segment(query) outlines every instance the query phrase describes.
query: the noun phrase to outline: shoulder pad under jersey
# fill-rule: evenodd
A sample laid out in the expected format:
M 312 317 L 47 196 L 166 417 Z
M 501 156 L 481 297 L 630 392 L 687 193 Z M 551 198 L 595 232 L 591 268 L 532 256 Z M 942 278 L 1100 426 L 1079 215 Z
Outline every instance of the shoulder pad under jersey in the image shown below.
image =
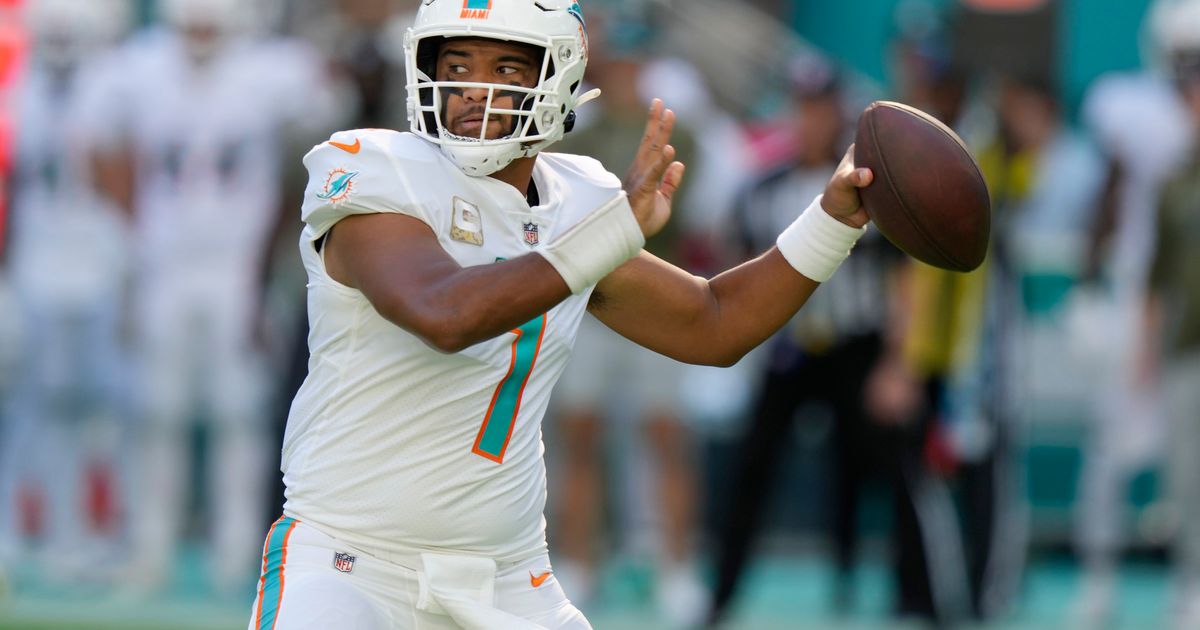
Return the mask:
M 308 172 L 308 180 L 302 207 L 302 220 L 321 235 L 344 217 L 355 214 L 400 213 L 414 217 L 436 228 L 427 211 L 425 200 L 430 182 L 423 181 L 436 165 L 437 153 L 436 148 L 410 134 L 389 130 L 364 129 L 337 132 L 327 141 L 315 147 L 304 157 L 303 162 Z
M 544 152 L 538 157 L 553 163 L 556 170 L 561 174 L 582 183 L 605 189 L 620 190 L 622 186 L 620 179 L 608 170 L 600 161 L 588 156 L 565 153 L 552 153 Z

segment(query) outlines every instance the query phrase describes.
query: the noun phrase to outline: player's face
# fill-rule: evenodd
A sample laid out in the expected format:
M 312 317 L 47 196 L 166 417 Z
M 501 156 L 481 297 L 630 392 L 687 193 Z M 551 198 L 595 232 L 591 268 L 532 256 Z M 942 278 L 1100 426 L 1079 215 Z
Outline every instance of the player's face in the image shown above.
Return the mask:
M 214 23 L 196 22 L 186 25 L 182 30 L 186 48 L 191 57 L 197 61 L 203 62 L 212 57 L 219 47 L 220 41 L 220 30 Z
M 534 46 L 477 38 L 449 39 L 438 52 L 435 80 L 486 83 L 533 88 L 539 78 L 542 60 L 541 50 Z M 452 134 L 480 139 L 483 129 L 484 112 L 490 91 L 483 88 L 444 89 L 443 124 Z M 495 139 L 511 134 L 515 129 L 516 123 L 514 115 L 491 115 L 488 120 L 485 139 Z M 496 90 L 491 103 L 492 108 L 515 109 L 524 93 Z

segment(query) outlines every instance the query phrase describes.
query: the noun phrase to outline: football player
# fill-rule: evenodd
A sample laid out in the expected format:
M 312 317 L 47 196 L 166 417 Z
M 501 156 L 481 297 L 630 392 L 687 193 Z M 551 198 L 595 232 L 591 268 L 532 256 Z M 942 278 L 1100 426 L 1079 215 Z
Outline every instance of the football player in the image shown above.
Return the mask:
M 595 96 L 580 89 L 588 55 L 584 16 L 574 0 L 424 0 L 406 37 L 409 133 L 381 130 L 341 131 L 304 157 L 310 176 L 301 213 L 306 224 L 299 246 L 309 278 L 310 372 L 293 403 L 283 446 L 284 514 L 268 531 L 250 628 L 588 628 L 588 623 L 559 587 L 548 561 L 543 510 L 547 490 L 540 427 L 550 392 L 568 360 L 579 323 L 586 310 L 617 333 L 678 361 L 729 366 L 781 327 L 851 251 L 867 220 L 856 191 L 872 178 L 847 155 L 820 195 L 762 256 L 706 281 L 641 251 L 645 238 L 663 227 L 684 172 L 669 141 L 675 115 L 655 100 L 632 166 L 623 182 L 589 157 L 543 152 L 571 127 L 575 108 Z
M 160 5 L 165 26 L 138 35 L 121 52 L 120 62 L 89 110 L 111 133 L 102 142 L 108 157 L 102 181 L 112 189 L 121 180 L 110 173 L 133 173 L 131 191 L 112 190 L 113 198 L 126 198 L 135 224 L 136 318 L 144 428 L 139 431 L 137 489 L 133 512 L 135 551 L 129 579 L 149 588 L 158 587 L 169 570 L 186 503 L 188 422 L 199 416 L 209 423 L 213 446 L 207 468 L 212 501 L 214 579 L 220 588 L 234 588 L 238 577 L 252 576 L 267 469 L 264 453 L 264 353 L 255 336 L 262 297 L 261 270 L 279 214 L 282 147 L 286 134 L 326 132 L 333 101 L 322 61 L 311 49 L 290 40 L 246 37 L 256 4 L 232 0 L 166 0 Z
M 4 309 L 21 315 L 21 369 L 15 375 L 0 451 L 0 565 L 14 550 L 16 519 L 23 513 L 12 501 L 17 490 L 45 498 L 44 543 L 49 550 L 46 569 L 55 577 L 79 577 L 94 570 L 100 560 L 93 552 L 101 552 L 106 532 L 81 511 L 85 475 L 104 480 L 111 453 L 100 452 L 88 435 L 116 435 L 121 414 L 121 378 L 126 359 L 118 337 L 126 259 L 127 230 L 118 210 L 100 197 L 89 177 L 86 153 L 87 124 L 80 114 L 86 86 L 97 78 L 98 63 L 130 26 L 131 11 L 125 0 L 103 0 L 81 4 L 72 0 L 36 0 L 27 4 L 24 20 L 33 39 L 32 53 L 15 96 L 17 125 L 12 194 L 14 201 L 12 244 L 8 259 L 16 300 Z
M 1151 6 L 1143 26 L 1149 47 L 1147 62 L 1156 68 L 1136 73 L 1114 73 L 1099 78 L 1085 96 L 1081 113 L 1109 164 L 1093 238 L 1091 257 L 1097 278 L 1090 309 L 1080 308 L 1077 312 L 1093 316 L 1076 322 L 1076 329 L 1087 331 L 1080 345 L 1104 351 L 1092 360 L 1103 368 L 1081 472 L 1076 538 L 1086 571 L 1073 614 L 1086 626 L 1101 626 L 1110 617 L 1117 583 L 1118 555 L 1124 540 L 1121 514 L 1126 486 L 1137 472 L 1161 456 L 1168 426 L 1159 393 L 1145 387 L 1138 369 L 1138 347 L 1149 272 L 1155 249 L 1155 227 L 1160 190 L 1171 175 L 1185 165 L 1198 130 L 1188 111 L 1175 65 L 1200 51 L 1200 3 L 1196 0 L 1160 0 Z

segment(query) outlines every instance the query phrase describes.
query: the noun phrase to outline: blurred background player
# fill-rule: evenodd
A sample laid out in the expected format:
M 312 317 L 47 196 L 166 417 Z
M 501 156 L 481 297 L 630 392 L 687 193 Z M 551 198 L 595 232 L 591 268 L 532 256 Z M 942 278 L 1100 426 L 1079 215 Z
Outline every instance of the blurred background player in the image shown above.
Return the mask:
M 859 242 L 853 260 L 846 263 L 772 341 L 759 367 L 765 372 L 738 458 L 734 495 L 717 544 L 717 578 L 711 617 L 722 618 L 734 594 L 776 483 L 795 417 L 804 405 L 825 405 L 830 412 L 831 462 L 828 519 L 836 566 L 835 607 L 843 612 L 852 608 L 852 572 L 857 544 L 859 496 L 868 475 L 890 471 L 891 461 L 882 432 L 864 409 L 864 387 L 881 353 L 881 333 L 887 328 L 889 276 L 902 255 L 873 230 Z M 837 166 L 855 110 L 843 92 L 842 82 L 832 64 L 814 55 L 802 55 L 791 63 L 792 105 L 787 121 L 794 154 L 783 164 L 751 185 L 741 199 L 735 217 L 747 256 L 765 247 L 800 201 L 818 194 Z
M 8 240 L 8 228 L 11 200 L 9 178 L 11 173 L 13 145 L 12 133 L 16 117 L 11 96 L 17 87 L 26 52 L 26 26 L 20 12 L 22 5 L 20 0 L 6 0 L 0 3 L 0 302 L 16 303 L 5 266 Z M 10 396 L 18 368 L 20 347 L 22 343 L 21 317 L 17 309 L 0 309 L 0 399 Z M 0 601 L 6 600 L 10 592 L 10 582 L 4 556 L 15 552 L 15 532 L 13 525 L 12 489 L 16 482 L 12 479 L 17 473 L 11 470 L 0 470 L 0 500 L 9 501 L 2 506 L 9 512 L 8 520 L 0 523 Z M 11 415 L 0 403 L 0 451 L 6 448 L 2 442 L 9 439 Z
M 164 0 L 158 7 L 164 25 L 141 34 L 122 49 L 120 63 L 96 100 L 93 114 L 107 129 L 100 177 L 114 198 L 124 199 L 136 224 L 136 325 L 140 367 L 142 427 L 134 451 L 138 456 L 132 531 L 134 546 L 130 580 L 146 588 L 160 588 L 170 576 L 175 550 L 187 515 L 192 421 L 202 419 L 207 430 L 208 460 L 203 484 L 208 490 L 207 529 L 212 540 L 211 577 L 218 590 L 232 592 L 254 573 L 259 528 L 265 521 L 265 484 L 270 450 L 265 440 L 266 368 L 261 335 L 265 261 L 273 254 L 272 240 L 281 223 L 281 150 L 289 134 L 323 130 L 334 109 L 321 58 L 303 43 L 263 36 L 264 5 L 233 0 Z
M 405 125 L 405 72 L 403 56 L 403 34 L 419 4 L 408 0 L 296 0 L 289 3 L 286 20 L 292 27 L 292 32 L 317 46 L 337 71 L 338 75 L 354 87 L 350 101 L 351 119 L 365 122 L 361 127 L 392 128 Z
M 128 420 L 125 402 L 126 354 L 118 329 L 123 316 L 129 237 L 123 215 L 94 189 L 85 153 L 89 131 L 82 109 L 89 82 L 97 81 L 99 60 L 131 24 L 131 10 L 126 0 L 31 0 L 24 9 L 33 50 L 15 98 L 18 119 L 12 187 L 12 231 L 7 263 L 16 294 L 4 308 L 22 316 L 21 368 L 7 401 L 7 427 L 0 442 L 0 563 L 39 564 L 50 578 L 62 582 L 92 576 L 115 559 L 116 514 L 113 465 L 121 421 Z M 27 537 L 19 547 L 39 550 L 38 558 L 14 554 L 23 534 Z
M 898 618 L 945 624 L 961 623 L 968 613 L 970 598 L 961 529 L 947 477 L 953 464 L 942 439 L 940 409 L 942 390 L 953 361 L 953 347 L 963 307 L 972 305 L 977 296 L 965 290 L 967 275 L 942 271 L 906 258 L 890 277 L 886 326 L 881 332 L 882 352 L 865 385 L 865 404 L 868 415 L 890 429 L 891 485 L 893 496 L 892 568 L 894 613 Z M 893 17 L 895 36 L 887 49 L 899 100 L 922 109 L 948 125 L 970 145 L 987 119 L 971 92 L 971 77 L 953 46 L 954 18 L 922 3 L 906 13 L 898 7 Z
M 1200 48 L 1200 3 L 1195 0 L 1160 0 L 1148 12 L 1143 28 L 1151 71 L 1104 75 L 1089 89 L 1081 113 L 1107 161 L 1107 173 L 1093 233 L 1089 270 L 1095 281 L 1092 302 L 1078 312 L 1088 317 L 1077 321 L 1090 334 L 1089 345 L 1106 351 L 1095 359 L 1106 367 L 1097 390 L 1096 407 L 1082 470 L 1078 519 L 1078 543 L 1087 574 L 1074 611 L 1083 625 L 1099 624 L 1110 615 L 1116 590 L 1116 565 L 1123 543 L 1123 499 L 1133 475 L 1161 456 L 1164 425 L 1159 397 L 1139 386 L 1136 359 L 1147 274 L 1153 254 L 1156 205 L 1163 182 L 1183 163 L 1197 131 L 1170 73 L 1171 63 Z
M 1182 168 L 1175 172 L 1161 192 L 1156 219 L 1156 246 L 1150 269 L 1137 374 L 1138 384 L 1147 396 L 1164 396 L 1169 438 L 1166 454 L 1166 487 L 1171 509 L 1173 580 L 1172 623 L 1179 630 L 1200 628 L 1200 457 L 1200 319 L 1200 142 L 1193 142 Z M 1171 78 L 1179 90 L 1192 124 L 1200 128 L 1200 25 L 1199 6 L 1191 6 L 1192 12 L 1179 18 L 1172 28 L 1187 29 L 1179 34 L 1191 38 L 1192 46 L 1174 49 L 1170 57 Z
M 697 510 L 695 440 L 680 414 L 679 390 L 683 364 L 618 337 L 591 316 L 583 318 L 575 348 L 585 360 L 570 362 L 555 391 L 556 427 L 562 445 L 556 509 L 556 548 L 561 557 L 556 565 L 560 580 L 584 609 L 595 594 L 602 559 L 614 543 L 601 536 L 609 524 L 623 526 L 617 531 L 628 536 L 621 545 L 635 557 L 653 557 L 656 576 L 655 596 L 665 619 L 678 626 L 696 622 L 705 596 L 694 561 Z M 632 9 L 589 12 L 589 79 L 605 96 L 582 115 L 579 127 L 567 134 L 554 151 L 594 157 L 615 173 L 631 162 L 645 127 L 645 109 L 649 101 L 640 90 L 643 72 L 659 35 L 645 6 L 634 4 Z M 646 251 L 675 264 L 682 263 L 683 218 L 690 210 L 692 179 L 685 177 L 671 222 L 647 242 Z M 691 166 L 697 153 L 696 140 L 685 122 L 679 121 L 671 137 L 679 160 Z M 632 500 L 607 502 L 605 487 L 621 488 L 608 496 L 628 496 Z M 638 483 L 645 476 L 654 480 L 652 484 Z
M 1188 136 L 1174 131 L 1191 126 L 1167 67 L 1169 53 L 1145 54 L 1139 61 L 1136 35 L 1144 15 L 1147 52 L 1158 46 L 1149 15 L 1188 3 L 1130 0 L 1104 4 L 1102 12 L 1090 3 L 1020 0 L 1019 2 L 981 2 L 976 0 L 863 0 L 852 5 L 821 0 L 655 0 L 653 3 L 664 18 L 657 46 L 643 63 L 638 80 L 663 96 L 693 132 L 701 160 L 689 164 L 690 201 L 678 218 L 685 225 L 682 262 L 704 276 L 691 231 L 705 228 L 710 210 L 705 207 L 722 196 L 708 186 L 727 176 L 737 180 L 731 165 L 775 164 L 772 161 L 791 148 L 790 139 L 765 149 L 759 131 L 778 129 L 772 117 L 786 102 L 780 79 L 797 49 L 821 51 L 846 69 L 850 88 L 865 101 L 870 97 L 895 98 L 937 113 L 979 150 L 1000 143 L 994 112 L 1009 108 L 1014 128 L 1045 125 L 1047 101 L 1038 92 L 1051 92 L 1067 125 L 1082 124 L 1108 160 L 1115 154 L 1123 165 L 1103 202 L 1108 222 L 1086 212 L 1110 247 L 1094 247 L 1096 267 L 1104 270 L 1091 285 L 1079 283 L 1079 234 L 1069 220 L 1087 185 L 1045 185 L 1046 182 L 1080 182 L 1080 163 L 1065 169 L 1078 138 L 1035 149 L 993 151 L 1002 172 L 1034 171 L 1003 185 L 1014 221 L 1007 238 L 1012 279 L 1020 285 L 1019 307 L 1005 327 L 1021 354 L 1011 354 L 1017 373 L 1005 377 L 1021 387 L 1012 443 L 1030 483 L 1023 489 L 1030 518 L 1029 588 L 1021 590 L 1015 616 L 1002 620 L 1001 627 L 1042 627 L 1062 622 L 1074 591 L 1082 611 L 1099 602 L 1112 627 L 1166 627 L 1176 614 L 1187 620 L 1187 565 L 1182 545 L 1169 556 L 1180 560 L 1172 573 L 1159 552 L 1192 504 L 1184 497 L 1159 502 L 1153 495 L 1159 456 L 1167 455 L 1166 489 L 1177 496 L 1182 459 L 1153 445 L 1164 429 L 1137 412 L 1106 411 L 1102 416 L 1125 428 L 1089 435 L 1091 408 L 1108 406 L 1110 399 L 1148 400 L 1147 407 L 1168 401 L 1156 400 L 1162 388 L 1141 384 L 1132 358 L 1103 378 L 1104 364 L 1118 364 L 1111 349 L 1121 347 L 1134 358 L 1145 294 L 1129 300 L 1124 323 L 1111 319 L 1115 283 L 1106 279 L 1122 266 L 1104 254 L 1142 240 L 1151 228 L 1116 219 L 1137 205 L 1124 202 L 1155 186 L 1145 173 L 1161 172 L 1158 181 L 1168 181 L 1162 164 Z M 783 462 L 780 484 L 790 501 L 780 501 L 764 515 L 764 547 L 773 551 L 748 565 L 729 619 L 734 627 L 889 626 L 890 603 L 928 598 L 928 560 L 913 514 L 894 524 L 909 533 L 898 549 L 888 549 L 887 528 L 893 524 L 869 494 L 862 513 L 863 552 L 855 569 L 856 603 L 849 617 L 834 618 L 827 600 L 834 566 L 831 554 L 812 554 L 809 541 L 826 535 L 821 490 L 832 485 L 825 479 L 824 425 L 805 421 L 793 448 L 805 454 Z M 970 404 L 938 405 L 926 402 L 925 381 L 959 379 L 951 349 L 980 347 L 979 336 L 959 345 L 956 326 L 979 321 L 978 314 L 958 313 L 969 305 L 997 306 L 972 292 L 986 285 L 956 274 L 911 273 L 910 335 L 897 334 L 905 362 L 884 361 L 878 365 L 903 368 L 889 384 L 925 408 L 905 425 L 914 435 L 893 450 L 927 487 L 942 485 L 963 500 L 984 485 L 988 440 L 967 439 L 988 432 L 989 422 L 968 420 L 990 396 L 986 387 L 965 387 L 972 379 L 961 379 L 955 400 Z M 137 606 L 122 605 L 78 581 L 80 589 L 65 583 L 66 573 L 55 573 L 59 559 L 42 562 L 36 550 L 57 525 L 46 521 L 53 509 L 40 485 L 67 487 L 57 479 L 25 474 L 22 505 L 0 504 L 0 516 L 29 533 L 9 540 L 21 560 L 8 566 L 15 578 L 12 605 L 0 610 L 0 626 L 88 626 L 236 627 L 244 618 L 244 600 L 208 599 L 201 563 L 189 562 L 197 549 L 187 542 L 175 561 L 175 588 Z M 404 115 L 402 74 L 394 51 L 403 41 L 389 25 L 409 21 L 392 17 L 420 6 L 416 0 L 271 0 L 284 19 L 278 24 L 316 45 L 334 60 L 336 91 L 350 106 L 361 93 L 360 123 L 334 123 L 330 127 L 393 127 Z M 730 457 L 751 379 L 727 378 L 734 370 L 699 369 L 702 379 L 684 372 L 681 405 L 668 410 L 690 427 L 701 452 L 693 486 L 697 488 L 702 558 L 713 550 L 706 536 L 728 515 Z M 630 554 L 596 554 L 601 596 L 588 610 L 597 626 L 661 626 L 663 618 L 647 595 L 654 591 L 648 552 L 631 561 Z M 12 412 L 32 399 L 23 373 L 29 344 L 12 320 L 24 320 L 17 298 L 0 290 L 0 442 L 6 442 L 16 418 Z M 1186 326 L 1187 262 L 1163 263 L 1166 275 L 1154 283 L 1166 311 L 1160 363 L 1152 355 L 1142 363 L 1159 366 L 1158 378 L 1149 383 L 1185 382 L 1186 344 L 1177 341 Z M 597 526 L 599 535 L 642 553 L 650 547 L 626 544 L 627 522 L 640 522 L 657 508 L 644 508 L 656 494 L 655 478 L 637 467 L 618 467 L 631 481 L 608 485 L 603 499 L 613 506 L 634 506 Z M 278 304 L 278 285 L 286 283 L 297 289 L 304 284 L 291 236 L 275 254 L 267 347 L 287 336 L 290 327 L 304 317 L 298 302 Z M 674 86 L 689 83 L 676 60 L 699 69 L 717 104 L 737 114 L 734 138 L 741 131 L 751 141 L 713 139 L 726 134 L 704 115 L 692 119 Z M 959 559 L 933 563 L 962 577 L 957 582 L 965 597 L 971 548 L 987 539 L 977 524 L 985 512 L 968 500 L 941 514 L 960 518 L 935 540 L 949 542 L 961 527 L 967 536 Z M 1007 60 L 1047 45 L 1040 65 L 1055 81 L 1004 90 L 989 80 L 998 74 L 1026 83 L 1027 74 L 1008 72 Z M 937 12 L 986 6 L 994 8 L 970 28 L 951 27 L 937 44 L 912 35 L 937 29 Z M 9 58 L 7 44 L 25 37 L 14 7 L 32 1 L 0 0 L 0 64 Z M 1020 31 L 1005 41 L 988 33 L 1023 20 L 1026 14 L 1050 8 L 1053 29 Z M 1072 511 L 1079 514 L 1077 530 L 1109 530 L 1114 543 L 1095 547 L 1080 540 L 1078 557 L 1069 554 Z M 2 154 L 7 133 L 23 123 L 12 112 L 16 98 L 0 98 L 0 170 L 10 161 Z M 108 124 L 63 124 L 80 131 L 83 146 L 121 130 Z M 893 66 L 881 61 L 894 20 L 907 35 Z M 185 454 L 211 452 L 211 430 L 189 430 Z M 209 506 L 210 483 L 185 481 L 192 509 Z M 159 0 L 130 0 L 139 26 L 154 21 Z M 111 192 L 120 180 L 112 167 L 121 161 L 101 160 L 94 178 Z M 711 239 L 715 252 L 735 224 L 727 218 L 711 219 Z M 29 454 L 11 442 L 0 445 L 0 470 L 26 465 L 8 453 Z M 196 473 L 187 457 L 168 463 L 165 474 L 188 478 Z M 584 10 L 642 4 L 642 0 L 582 0 Z M 963 53 L 960 47 L 988 53 L 991 62 L 946 63 Z M 1117 390 L 1118 375 L 1138 394 L 1091 400 L 1096 392 Z M 1183 42 L 1194 32 L 1183 19 L 1167 19 Z M 0 70 L 0 93 L 20 82 L 17 74 Z M 553 420 L 545 426 L 551 466 L 556 452 Z M 295 171 L 302 149 L 287 147 L 280 152 Z M 300 192 L 296 182 L 283 184 L 267 177 L 260 185 Z M 1171 444 L 1186 445 L 1187 433 L 1167 426 Z M 123 461 L 140 461 L 139 448 L 122 444 Z M 889 562 L 896 560 L 905 568 L 895 585 L 889 578 Z M 120 518 L 129 500 L 120 495 L 109 504 Z M 90 11 L 91 0 L 74 0 L 75 16 Z M 143 337 L 134 318 L 127 318 L 130 338 Z M 79 107 L 86 116 L 110 111 L 113 107 Z M 267 469 L 279 450 L 269 447 L 263 457 Z M 107 83 L 99 69 L 80 74 Z M 612 424 L 609 440 L 629 426 Z M 106 449 L 110 438 L 84 440 Z M 1177 220 L 1162 228 L 1181 235 Z M 1081 628 L 1100 625 L 1081 615 Z M 735 370 L 751 368 L 753 360 L 743 360 Z M 1094 510 L 1097 495 L 1109 508 Z M 263 26 L 252 37 L 270 38 Z M 1104 435 L 1108 450 L 1094 448 Z M 257 3 L 241 7 L 258 14 Z M 1006 559 L 1020 559 L 1024 553 L 1005 554 Z
M 972 616 L 979 621 L 995 619 L 1009 608 L 1016 596 L 1024 570 L 1028 531 L 1024 483 L 1017 458 L 1027 442 L 1026 420 L 1031 417 L 1031 394 L 1036 378 L 1062 380 L 1060 375 L 1031 374 L 1029 366 L 1036 361 L 1025 354 L 1033 349 L 1026 341 L 1031 313 L 1055 306 L 1036 303 L 1029 279 L 1050 265 L 1061 273 L 1078 273 L 1083 265 L 1083 236 L 1089 227 L 1100 181 L 1100 165 L 1087 143 L 1064 127 L 1054 85 L 1049 77 L 1036 74 L 995 77 L 991 91 L 997 121 L 994 137 L 979 149 L 979 163 L 992 195 L 992 237 L 987 259 L 981 269 L 961 277 L 961 290 L 970 298 L 958 308 L 956 334 L 949 349 L 952 358 L 936 407 L 954 467 L 954 481 L 959 499 Z M 1036 350 L 1068 355 L 1067 336 L 1060 328 L 1057 339 Z M 942 286 L 953 285 L 943 274 Z

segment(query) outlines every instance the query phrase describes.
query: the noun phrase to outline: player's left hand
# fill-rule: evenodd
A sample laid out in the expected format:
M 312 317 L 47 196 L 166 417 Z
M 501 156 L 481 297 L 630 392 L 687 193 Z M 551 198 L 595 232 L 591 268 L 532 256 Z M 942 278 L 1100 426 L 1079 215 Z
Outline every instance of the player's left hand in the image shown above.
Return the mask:
M 624 187 L 635 216 L 644 235 L 648 238 L 660 231 L 670 217 L 672 198 L 680 186 L 685 168 L 683 163 L 674 160 L 675 150 L 669 142 L 675 121 L 675 113 L 665 107 L 660 99 L 654 99 L 649 112 L 644 133 L 633 163 L 630 167 L 624 182 Z
M 873 180 L 873 173 L 868 168 L 856 168 L 854 162 L 854 145 L 851 143 L 835 172 L 826 186 L 821 204 L 827 213 L 842 222 L 856 228 L 865 226 L 869 219 L 858 193 L 858 189 L 868 186 Z

